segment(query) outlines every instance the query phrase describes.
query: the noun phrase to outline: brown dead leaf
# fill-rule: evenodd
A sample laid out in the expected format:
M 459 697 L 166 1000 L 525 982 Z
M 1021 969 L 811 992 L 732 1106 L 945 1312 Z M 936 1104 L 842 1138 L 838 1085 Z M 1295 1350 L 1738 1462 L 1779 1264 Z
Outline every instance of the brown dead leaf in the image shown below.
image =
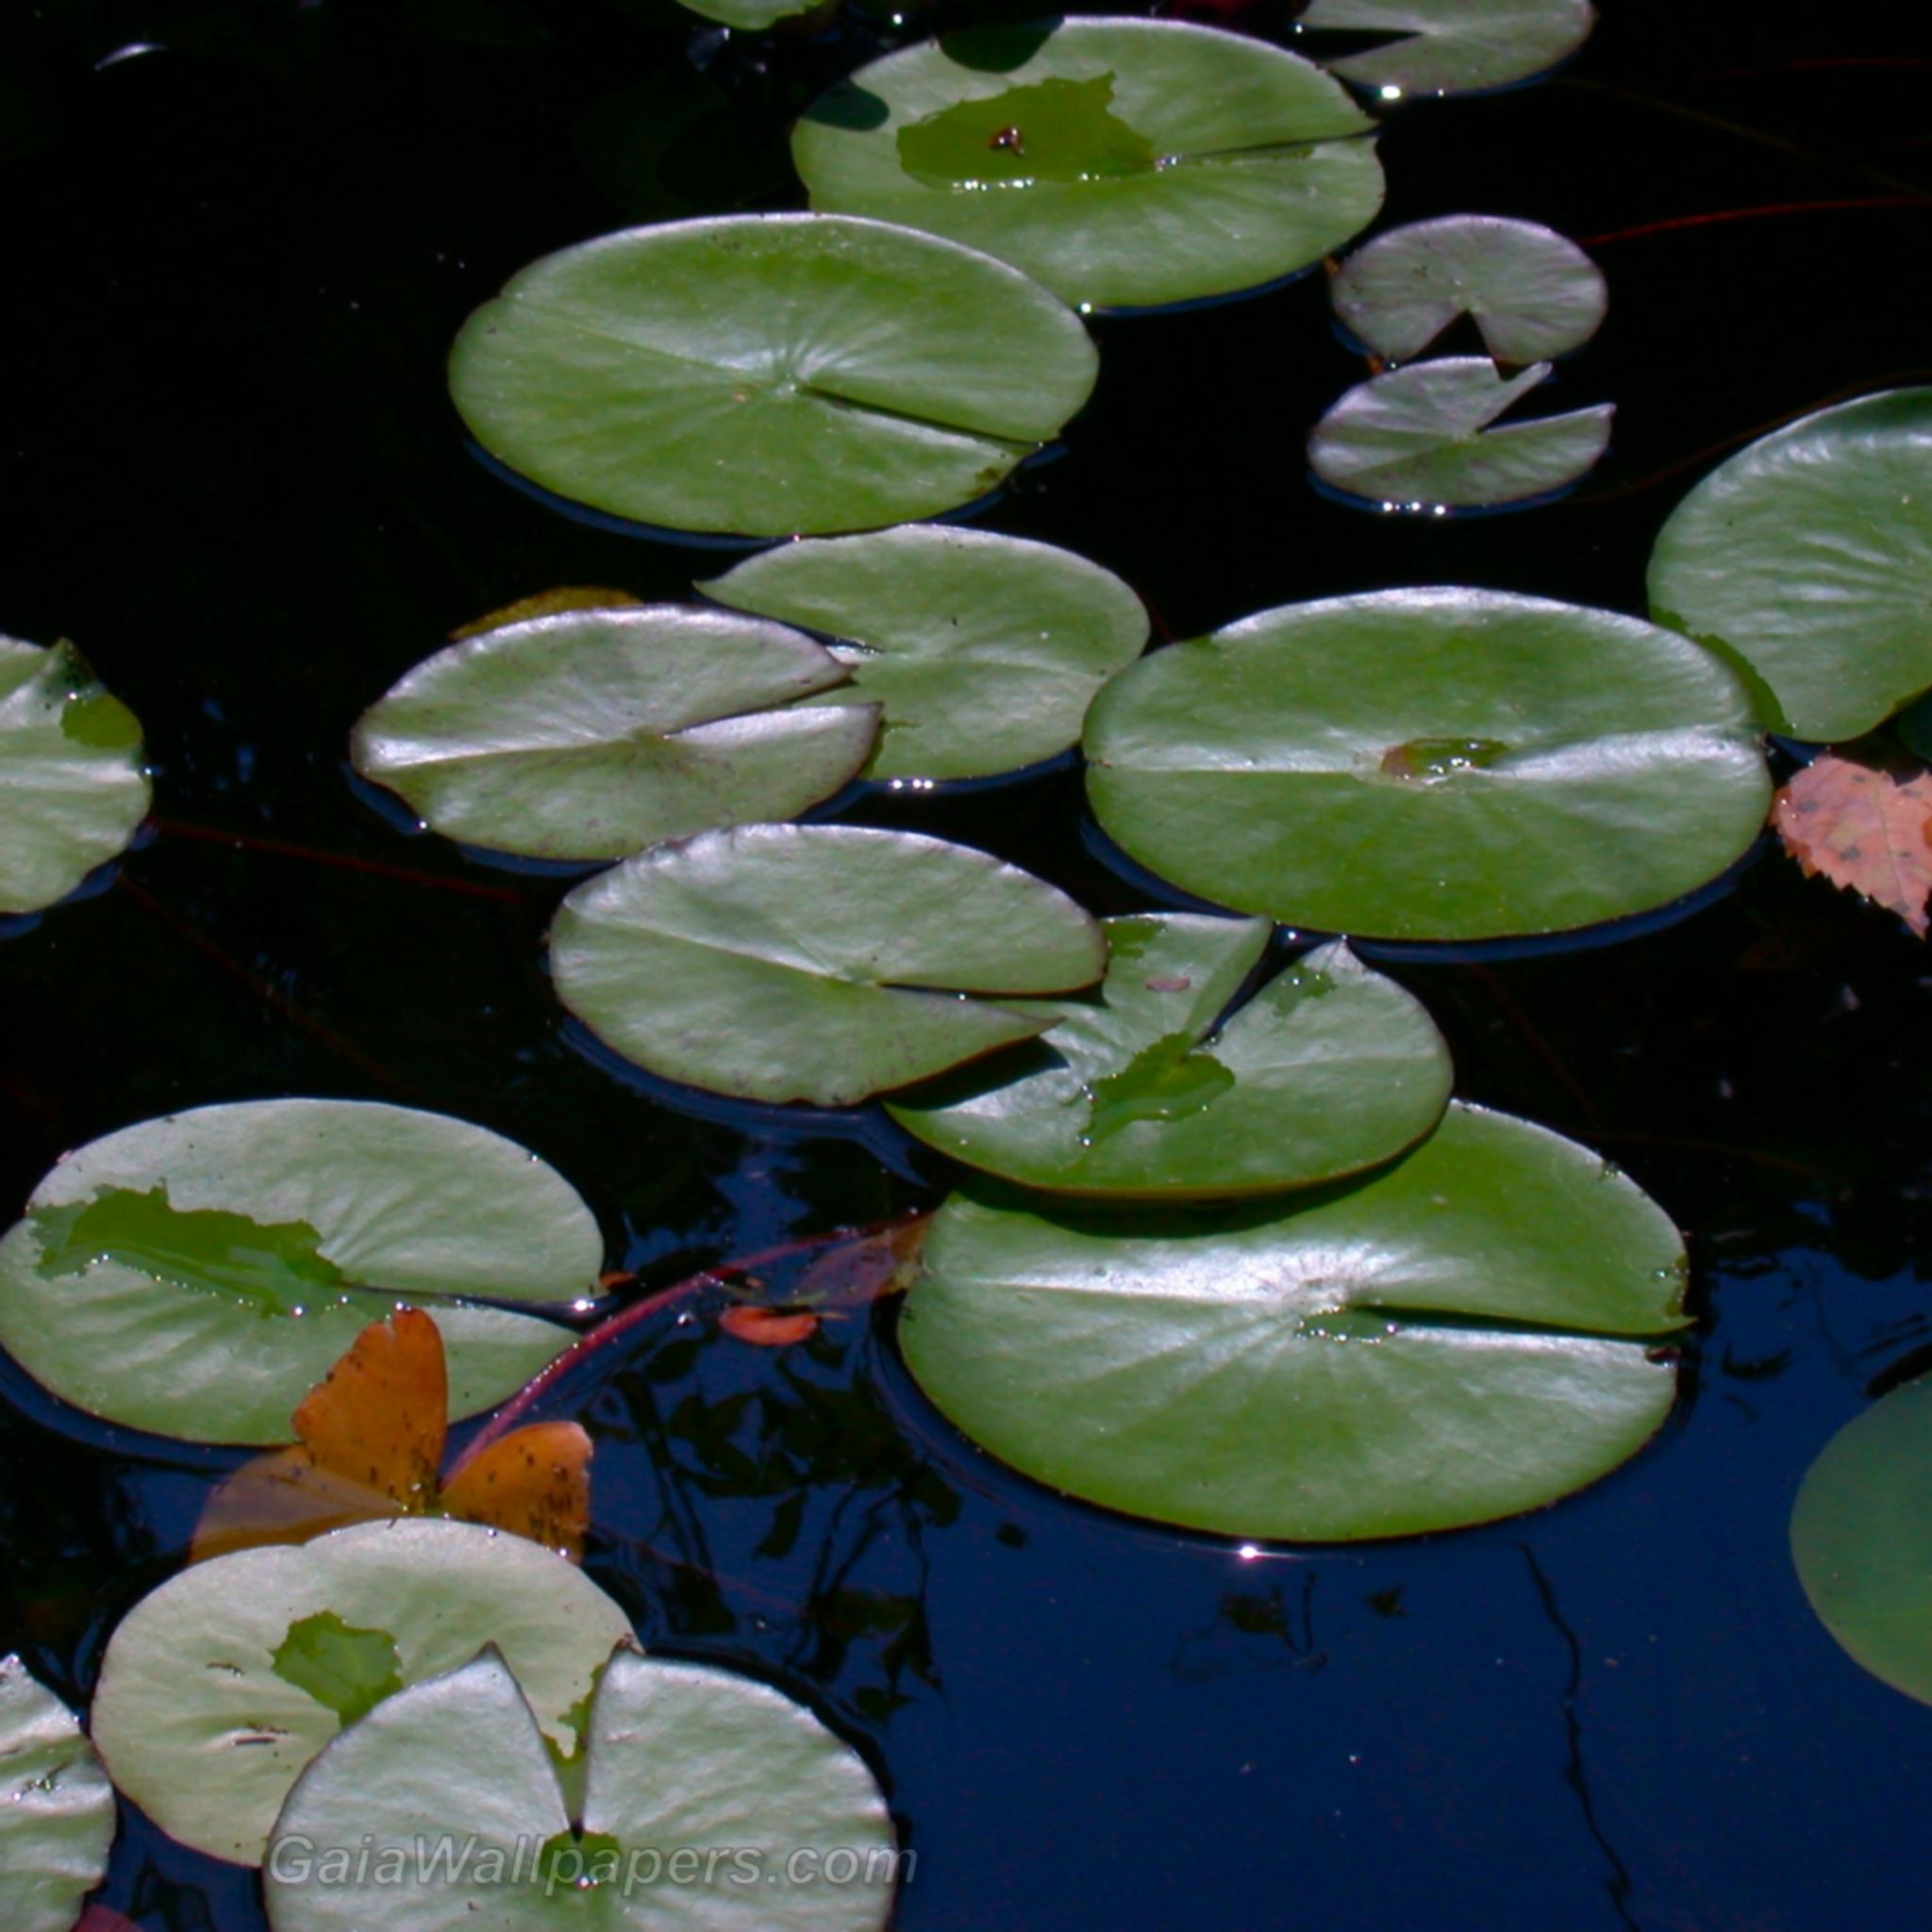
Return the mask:
M 450 641 L 460 641 L 509 625 L 574 611 L 637 606 L 641 601 L 628 592 L 605 587 L 563 586 L 538 592 L 508 604 L 450 632 Z
M 906 1288 L 914 1273 L 930 1216 L 918 1214 L 835 1242 L 814 1259 L 790 1291 L 791 1301 L 824 1306 L 853 1306 L 889 1295 Z
M 1916 936 L 1927 936 L 1928 898 L 1932 898 L 1932 769 L 1868 743 L 1822 753 L 1777 793 L 1772 816 L 1782 841 L 1808 875 L 1821 875 L 1898 914 Z
M 546 1423 L 522 1426 L 458 1462 L 441 1490 L 442 1512 L 465 1521 L 497 1524 L 580 1561 L 589 1520 L 589 1467 L 593 1446 L 586 1431 L 575 1423 Z

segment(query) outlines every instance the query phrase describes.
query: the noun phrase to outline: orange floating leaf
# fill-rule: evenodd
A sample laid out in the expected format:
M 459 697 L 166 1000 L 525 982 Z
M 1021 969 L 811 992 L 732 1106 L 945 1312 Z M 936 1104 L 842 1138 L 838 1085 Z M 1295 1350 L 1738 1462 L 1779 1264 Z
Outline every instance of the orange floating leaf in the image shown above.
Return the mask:
M 578 610 L 637 606 L 641 600 L 623 591 L 601 587 L 563 586 L 532 594 L 492 611 L 449 633 L 452 641 L 460 641 L 511 624 Z
M 1782 841 L 1808 875 L 1820 875 L 1897 913 L 1917 937 L 1927 935 L 1928 898 L 1932 898 L 1932 769 L 1869 744 L 1822 753 L 1777 794 L 1773 818 Z
M 445 1486 L 438 1481 L 446 1435 L 447 1380 L 442 1339 L 433 1319 L 422 1310 L 408 1309 L 367 1327 L 293 1414 L 294 1445 L 254 1457 L 217 1486 L 206 1506 L 191 1551 L 192 1562 L 254 1545 L 301 1542 L 355 1522 L 441 1513 L 538 1541 L 577 1561 L 588 1526 L 590 1439 L 575 1424 L 536 1424 L 511 1432 L 459 1464 Z
M 444 1513 L 460 1519 L 489 1524 L 551 1548 L 579 1562 L 589 1522 L 589 1465 L 593 1448 L 589 1435 L 575 1423 L 547 1423 L 523 1426 L 457 1463 L 441 1493 Z
M 743 1304 L 726 1309 L 720 1317 L 720 1326 L 736 1340 L 765 1346 L 783 1346 L 802 1341 L 817 1331 L 820 1316 L 810 1311 L 788 1311 Z

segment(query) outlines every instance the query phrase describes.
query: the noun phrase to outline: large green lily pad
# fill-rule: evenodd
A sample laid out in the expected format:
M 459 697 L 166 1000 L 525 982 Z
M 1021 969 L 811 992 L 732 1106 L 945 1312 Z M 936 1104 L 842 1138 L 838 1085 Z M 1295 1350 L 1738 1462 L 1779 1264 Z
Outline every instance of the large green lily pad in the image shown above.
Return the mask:
M 769 1686 L 718 1668 L 617 1653 L 604 1672 L 590 1710 L 587 1767 L 560 1781 L 515 1674 L 491 1651 L 453 1673 L 405 1690 L 326 1748 L 291 1791 L 265 1867 L 264 1890 L 274 1932 L 544 1932 L 544 1928 L 596 1926 L 603 1932 L 877 1932 L 893 1905 L 899 1854 L 884 1799 L 865 1762 L 802 1707 Z M 416 1852 L 423 1843 L 451 1848 L 442 1864 L 426 1867 Z M 337 1846 L 351 1853 L 340 1876 L 325 1860 Z
M 1624 615 L 1473 589 L 1415 589 L 1284 607 L 1151 656 L 1117 678 L 1094 704 L 1086 733 L 1089 793 L 1103 828 L 1140 862 L 1195 895 L 1308 929 L 1392 939 L 1462 940 L 1568 930 L 1665 905 L 1709 880 L 1747 850 L 1762 825 L 1772 789 L 1743 689 L 1721 661 L 1687 640 Z
M 560 1324 L 501 1308 L 465 1305 L 462 1295 L 554 1304 L 594 1293 L 603 1250 L 593 1216 L 567 1181 L 522 1147 L 475 1125 L 441 1116 L 377 1104 L 292 1098 L 210 1107 L 140 1124 L 90 1143 L 65 1158 L 35 1189 L 25 1217 L 0 1241 L 0 1343 L 45 1388 L 93 1415 L 162 1434 L 214 1442 L 266 1443 L 290 1441 L 291 1412 L 369 1323 L 420 1300 L 429 1307 L 446 1343 L 451 1417 L 471 1415 L 506 1398 L 572 1341 Z
M 1649 566 L 1652 613 L 1741 660 L 1760 683 L 1764 724 L 1801 738 L 1830 742 L 1861 735 L 1932 685 L 1932 387 L 1873 395 L 1809 415 L 1755 442 L 1709 475 L 1678 505 L 1657 539 Z
M 1544 495 L 1573 483 L 1599 459 L 1607 446 L 1614 407 L 1608 404 L 1494 427 L 1497 418 L 1550 376 L 1550 364 L 1540 361 L 1506 378 L 1487 357 L 1436 358 L 1377 375 L 1347 391 L 1321 419 L 1310 437 L 1307 455 L 1314 473 L 1331 487 L 1389 508 L 1491 508 Z
M 1024 1208 L 970 1192 L 952 1196 L 931 1224 L 902 1329 L 906 1357 L 922 1387 L 952 1422 L 995 1457 L 1069 1494 L 1163 1522 L 1253 1538 L 1332 1541 L 1411 1534 L 1488 1521 L 1550 1503 L 1613 1470 L 1650 1439 L 1672 1405 L 1675 1375 L 1657 1347 L 1683 1324 L 1684 1252 L 1672 1224 L 1648 1197 L 1588 1149 L 1519 1120 L 1457 1104 L 1418 1149 L 1367 1179 L 1274 1205 L 1169 1218 L 1143 1230 L 1114 1216 Z
M 463 325 L 451 351 L 450 391 L 482 446 L 516 471 L 556 493 L 626 518 L 684 530 L 770 536 L 854 530 L 935 514 L 987 494 L 1084 405 L 1097 375 L 1096 352 L 1078 319 L 1048 291 L 1003 262 L 905 227 L 842 217 L 796 214 L 705 219 L 615 233 L 551 254 L 522 270 Z
M 1086 710 L 1104 682 L 1141 654 L 1149 636 L 1146 613 L 1133 591 L 1111 573 L 1064 549 L 1003 535 L 932 525 L 913 525 L 862 536 L 803 541 L 765 550 L 699 589 L 720 602 L 823 633 L 850 675 L 850 685 L 826 694 L 824 703 L 874 702 L 883 708 L 878 741 L 865 773 L 872 777 L 969 778 L 1015 770 L 1053 757 L 1077 741 Z
M 357 770 L 399 793 L 433 828 L 479 846 L 547 858 L 613 858 L 715 825 L 788 818 L 832 794 L 861 769 L 872 748 L 878 708 L 861 702 L 831 708 L 798 702 L 846 682 L 847 668 L 815 641 L 779 624 L 671 605 L 581 610 L 507 625 L 449 646 L 416 667 L 362 716 L 352 742 Z
M 1932 1379 L 1921 1379 L 1889 1394 L 1837 1433 L 1807 1474 L 1796 1499 L 1790 1524 L 1791 1547 L 1800 1580 L 1813 1609 L 1836 1641 L 1856 1661 L 1894 1689 L 1932 1704 Z
M 565 1757 L 580 1746 L 581 1707 L 613 1646 L 632 1640 L 624 1610 L 571 1563 L 527 1541 L 454 1520 L 418 1518 L 355 1525 L 298 1546 L 257 1548 L 213 1558 L 180 1573 L 141 1601 L 115 1630 L 104 1659 L 92 1711 L 93 1737 L 117 1786 L 171 1836 L 217 1858 L 257 1865 L 293 1780 L 333 1738 L 398 1690 L 449 1671 L 493 1643 L 515 1669 L 545 1738 Z
M 74 1715 L 32 1676 L 17 1655 L 0 1659 L 0 1923 L 10 1932 L 71 1932 L 84 1898 L 104 1877 L 117 1821 L 112 1788 Z
M 1160 913 L 1108 920 L 1108 973 L 1097 1003 L 1053 1002 L 1054 1024 L 1015 1068 L 968 1069 L 939 1095 L 889 1108 L 919 1139 L 969 1164 L 1044 1191 L 1157 1199 L 1227 1197 L 1278 1191 L 1346 1174 L 1392 1157 L 1435 1126 L 1450 1093 L 1448 1049 L 1424 1008 L 1397 985 L 1359 964 L 1344 944 L 1324 945 L 1273 978 L 1224 1023 L 1220 1019 L 1262 958 L 1274 931 L 1270 923 Z
M 1104 971 L 1105 943 L 1096 923 L 1058 890 L 983 853 L 919 835 L 851 826 L 763 825 L 716 832 L 643 853 L 578 887 L 563 903 L 551 931 L 551 967 L 562 1003 L 611 1046 L 653 1074 L 739 1097 L 839 1106 L 922 1078 L 1045 1030 L 1051 1016 L 966 995 L 1042 993 L 1090 985 Z
M 35 911 L 64 897 L 95 867 L 119 855 L 149 808 L 150 788 L 143 769 L 140 724 L 129 710 L 103 689 L 71 643 L 45 648 L 0 636 L 0 914 Z
M 1010 261 L 1077 305 L 1136 308 L 1231 293 L 1307 267 L 1365 227 L 1379 208 L 1384 186 L 1368 119 L 1320 68 L 1259 41 L 1192 25 L 1130 18 L 1074 19 L 1019 26 L 979 26 L 923 42 L 871 63 L 812 106 L 794 129 L 793 157 L 815 208 L 873 216 L 948 237 Z
M 1591 0 L 1313 0 L 1298 20 L 1303 29 L 1388 33 L 1392 39 L 1366 50 L 1328 59 L 1324 64 L 1347 79 L 1391 100 L 1407 94 L 1461 93 L 1504 86 L 1537 76 L 1569 57 L 1588 39 L 1595 21 Z
M 1473 318 L 1497 364 L 1523 365 L 1563 355 L 1585 343 L 1600 327 L 1607 308 L 1607 282 L 1589 256 L 1568 239 L 1539 224 L 1489 215 L 1458 214 L 1407 225 L 1385 232 L 1348 257 L 1329 284 L 1336 313 L 1355 337 L 1377 355 L 1391 361 L 1409 362 L 1463 314 Z

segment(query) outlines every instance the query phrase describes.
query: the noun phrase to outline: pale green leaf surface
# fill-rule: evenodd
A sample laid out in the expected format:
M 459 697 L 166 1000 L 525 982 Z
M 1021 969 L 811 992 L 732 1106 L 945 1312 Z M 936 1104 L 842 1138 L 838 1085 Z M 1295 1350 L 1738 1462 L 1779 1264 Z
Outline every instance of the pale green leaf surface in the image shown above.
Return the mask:
M 0 1923 L 10 1932 L 69 1932 L 79 1913 L 82 1899 L 104 1879 L 117 1824 L 112 1788 L 73 1713 L 32 1676 L 17 1655 L 0 1659 Z

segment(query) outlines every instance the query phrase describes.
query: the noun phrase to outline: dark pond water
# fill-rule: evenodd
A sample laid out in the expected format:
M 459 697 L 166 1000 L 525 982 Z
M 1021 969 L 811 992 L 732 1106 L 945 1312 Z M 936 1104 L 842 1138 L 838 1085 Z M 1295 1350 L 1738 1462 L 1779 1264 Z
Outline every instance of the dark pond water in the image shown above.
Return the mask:
M 1932 1918 L 1920 1866 L 1932 1714 L 1861 1674 L 1809 1617 L 1785 1549 L 1793 1486 L 1830 1433 L 1932 1341 L 1924 1276 L 1932 961 L 1898 928 L 1770 856 L 1690 921 L 1570 958 L 1394 965 L 1452 1037 L 1462 1091 L 1586 1139 L 1638 1176 L 1690 1233 L 1700 1318 L 1671 1425 L 1621 1474 L 1549 1513 L 1415 1543 L 1256 1555 L 1100 1516 L 1011 1477 L 948 1431 L 897 1365 L 889 1312 L 842 1318 L 804 1349 L 748 1348 L 698 1319 L 647 1325 L 569 1391 L 598 1435 L 592 1571 L 657 1644 L 774 1673 L 874 1752 L 919 1861 L 899 1915 L 906 1932 L 1421 1927 L 1907 1932 Z M 781 131 L 803 95 L 892 31 L 883 17 L 758 53 L 708 37 L 666 7 L 473 0 L 16 5 L 0 27 L 5 253 L 0 625 L 20 637 L 75 636 L 146 724 L 162 824 L 108 886 L 0 943 L 8 1203 L 66 1149 L 128 1122 L 210 1100 L 304 1092 L 393 1099 L 464 1115 L 527 1142 L 575 1180 L 647 1290 L 728 1257 L 937 1203 L 948 1174 L 873 1116 L 724 1119 L 613 1078 L 559 1023 L 539 945 L 558 882 L 480 866 L 377 815 L 344 775 L 349 721 L 456 624 L 556 582 L 677 597 L 715 558 L 575 524 L 510 489 L 471 457 L 444 398 L 440 358 L 459 319 L 526 258 L 630 220 L 787 201 Z M 1604 242 L 1612 319 L 1561 376 L 1563 398 L 1619 404 L 1615 453 L 1574 500 L 1519 515 L 1424 525 L 1349 512 L 1307 488 L 1300 452 L 1308 425 L 1361 371 L 1330 331 L 1320 275 L 1250 303 L 1103 324 L 1098 400 L 984 525 L 1074 546 L 1126 575 L 1179 637 L 1276 602 L 1394 584 L 1461 580 L 1638 610 L 1651 534 L 1716 447 L 1818 401 L 1924 371 L 1925 211 L 1894 207 L 1679 226 Z M 1587 239 L 1731 208 L 1895 197 L 1932 178 L 1919 11 L 1606 0 L 1600 33 L 1567 78 L 1400 116 L 1385 142 L 1395 219 L 1473 208 L 1533 217 Z M 116 1618 L 175 1566 L 222 1454 L 133 1438 L 54 1405 L 9 1369 L 0 1411 L 0 1644 L 79 1701 Z M 1075 774 L 958 798 L 864 798 L 847 817 L 940 830 L 1023 860 L 1107 912 L 1146 902 L 1086 845 Z M 129 1815 L 105 1896 L 152 1932 L 260 1925 L 251 1878 L 175 1848 Z

